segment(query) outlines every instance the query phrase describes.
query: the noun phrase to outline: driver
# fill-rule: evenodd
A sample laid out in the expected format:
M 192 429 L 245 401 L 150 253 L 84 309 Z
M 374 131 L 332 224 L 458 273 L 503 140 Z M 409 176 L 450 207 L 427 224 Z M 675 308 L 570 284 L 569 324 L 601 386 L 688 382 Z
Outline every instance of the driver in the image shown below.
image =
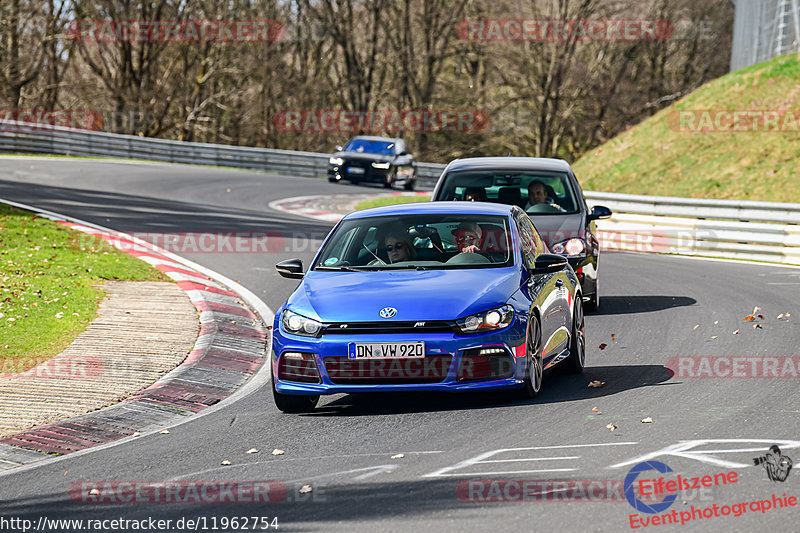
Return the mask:
M 457 248 L 462 253 L 471 253 L 480 252 L 479 244 L 482 236 L 482 231 L 479 225 L 474 222 L 463 222 L 451 233 L 454 235 Z
M 526 206 L 526 210 L 534 205 L 545 204 L 558 210 L 559 211 L 563 211 L 562 207 L 552 201 L 548 201 L 547 190 L 545 185 L 541 181 L 535 180 L 528 185 L 528 205 Z

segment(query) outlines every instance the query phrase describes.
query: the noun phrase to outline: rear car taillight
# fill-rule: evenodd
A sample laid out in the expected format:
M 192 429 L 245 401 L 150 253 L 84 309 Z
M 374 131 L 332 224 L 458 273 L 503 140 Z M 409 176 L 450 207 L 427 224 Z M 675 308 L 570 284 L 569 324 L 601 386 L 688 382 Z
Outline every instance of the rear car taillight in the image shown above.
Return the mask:
M 286 352 L 280 357 L 278 373 L 278 379 L 288 381 L 312 383 L 320 383 L 320 377 L 314 354 L 309 353 L 291 352 Z

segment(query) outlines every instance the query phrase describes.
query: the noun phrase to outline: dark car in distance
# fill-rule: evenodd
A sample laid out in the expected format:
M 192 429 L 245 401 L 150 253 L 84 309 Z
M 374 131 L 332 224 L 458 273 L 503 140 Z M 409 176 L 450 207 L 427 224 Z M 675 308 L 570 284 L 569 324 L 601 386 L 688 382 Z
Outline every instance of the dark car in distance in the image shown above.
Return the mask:
M 565 256 L 579 277 L 586 309 L 596 311 L 600 304 L 598 270 L 599 248 L 595 220 L 611 217 L 611 210 L 602 206 L 595 206 L 589 211 L 581 188 L 570 165 L 565 160 L 546 158 L 518 157 L 479 157 L 454 160 L 447 165 L 437 183 L 431 197 L 431 201 L 451 201 L 455 200 L 478 201 L 516 205 L 525 210 L 552 253 Z
M 331 183 L 340 181 L 381 183 L 387 188 L 391 188 L 395 185 L 401 185 L 407 190 L 413 190 L 417 179 L 417 172 L 416 161 L 403 140 L 399 138 L 394 138 L 370 136 L 356 136 L 343 148 L 337 146 L 337 152 L 330 157 L 328 168 L 328 178 Z

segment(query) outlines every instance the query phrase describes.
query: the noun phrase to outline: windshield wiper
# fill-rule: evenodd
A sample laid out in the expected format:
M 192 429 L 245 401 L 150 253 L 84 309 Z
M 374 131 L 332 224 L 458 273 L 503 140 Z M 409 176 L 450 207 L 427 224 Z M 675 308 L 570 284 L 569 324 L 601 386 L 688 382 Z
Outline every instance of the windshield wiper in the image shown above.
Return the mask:
M 362 269 L 355 269 L 348 266 L 327 266 L 324 265 L 315 267 L 315 270 L 338 271 L 354 272 L 363 271 Z
M 430 270 L 433 268 L 429 266 L 415 265 L 411 265 L 397 266 L 390 265 L 386 265 L 387 268 L 381 268 L 380 270 L 384 271 L 405 270 L 415 270 L 419 271 Z

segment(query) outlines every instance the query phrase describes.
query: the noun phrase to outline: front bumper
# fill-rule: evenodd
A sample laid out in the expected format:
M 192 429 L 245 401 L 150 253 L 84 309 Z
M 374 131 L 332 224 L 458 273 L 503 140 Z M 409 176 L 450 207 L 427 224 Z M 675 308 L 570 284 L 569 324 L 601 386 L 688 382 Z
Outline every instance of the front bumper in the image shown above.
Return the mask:
M 346 161 L 341 165 L 333 165 L 329 164 L 328 171 L 328 178 L 337 181 L 343 180 L 373 182 L 382 183 L 386 181 L 391 169 L 377 169 L 369 165 L 352 165 Z M 363 173 L 353 173 L 348 171 L 350 166 L 363 169 Z
M 344 393 L 417 391 L 471 391 L 521 388 L 524 384 L 525 370 L 525 325 L 516 320 L 510 326 L 498 332 L 464 336 L 453 333 L 399 334 L 367 334 L 349 335 L 329 334 L 319 338 L 308 338 L 284 333 L 276 322 L 271 358 L 273 379 L 278 392 L 283 394 L 320 395 Z M 348 343 L 410 342 L 425 341 L 425 359 L 395 359 L 347 360 Z M 295 379 L 281 379 L 281 360 L 285 354 L 312 354 L 317 373 L 315 382 L 302 382 Z

